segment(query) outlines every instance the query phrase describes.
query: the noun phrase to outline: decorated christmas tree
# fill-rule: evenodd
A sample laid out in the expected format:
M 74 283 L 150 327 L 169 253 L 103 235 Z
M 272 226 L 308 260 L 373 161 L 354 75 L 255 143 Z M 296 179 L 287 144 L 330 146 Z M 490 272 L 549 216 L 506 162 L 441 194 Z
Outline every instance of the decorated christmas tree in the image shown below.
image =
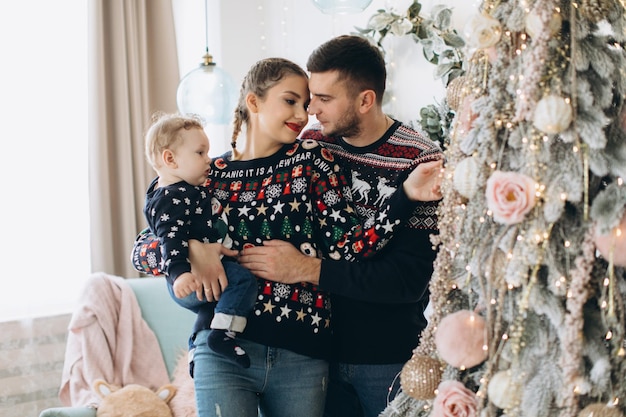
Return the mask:
M 440 235 L 432 238 L 439 248 L 431 285 L 432 316 L 417 348 L 400 375 L 402 390 L 382 416 L 577 416 L 624 416 L 626 409 L 625 295 L 624 270 L 626 266 L 626 190 L 622 180 L 626 177 L 626 71 L 624 3 L 618 0 L 495 0 L 482 2 L 464 30 L 465 48 L 464 74 L 449 82 L 447 102 L 456 113 L 445 150 L 447 159 L 442 187 L 445 195 L 439 210 Z

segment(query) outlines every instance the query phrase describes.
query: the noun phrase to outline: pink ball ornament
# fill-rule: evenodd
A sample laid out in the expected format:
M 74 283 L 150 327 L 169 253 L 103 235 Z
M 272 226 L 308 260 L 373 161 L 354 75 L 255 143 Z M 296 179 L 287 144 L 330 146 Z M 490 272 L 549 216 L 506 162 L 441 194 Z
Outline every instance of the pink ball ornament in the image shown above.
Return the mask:
M 626 267 L 626 212 L 621 220 L 620 224 L 610 232 L 604 235 L 600 235 L 596 234 L 595 239 L 595 244 L 597 249 L 605 260 L 609 260 L 612 253 L 613 258 L 613 262 L 615 266 Z
M 473 367 L 483 362 L 487 357 L 488 353 L 486 347 L 486 324 L 484 319 L 479 315 L 472 311 L 466 310 L 461 310 L 444 317 L 440 322 L 435 334 L 435 344 L 440 357 L 446 362 L 455 368 L 465 369 Z

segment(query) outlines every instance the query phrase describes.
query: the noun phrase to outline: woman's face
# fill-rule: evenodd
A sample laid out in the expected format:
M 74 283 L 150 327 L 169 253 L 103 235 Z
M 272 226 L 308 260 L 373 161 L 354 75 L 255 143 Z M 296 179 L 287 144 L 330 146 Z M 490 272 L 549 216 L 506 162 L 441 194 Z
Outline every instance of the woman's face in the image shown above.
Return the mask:
M 294 142 L 308 122 L 307 108 L 310 98 L 307 77 L 295 75 L 288 75 L 268 90 L 265 97 L 257 100 L 257 103 L 253 141 L 265 141 L 268 147 L 273 145 L 277 147 Z

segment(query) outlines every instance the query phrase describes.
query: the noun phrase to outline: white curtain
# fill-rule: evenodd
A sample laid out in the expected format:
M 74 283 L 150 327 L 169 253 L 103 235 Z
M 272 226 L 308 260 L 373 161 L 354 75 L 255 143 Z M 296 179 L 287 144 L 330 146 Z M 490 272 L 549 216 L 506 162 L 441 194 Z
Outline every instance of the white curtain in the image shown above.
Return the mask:
M 170 112 L 176 111 L 176 91 L 179 75 L 171 0 L 89 0 L 89 164 L 91 248 L 92 269 L 126 277 L 139 276 L 130 263 L 130 253 L 135 236 L 145 225 L 142 209 L 146 187 L 155 174 L 145 160 L 143 149 L 143 136 L 153 112 L 159 110 Z

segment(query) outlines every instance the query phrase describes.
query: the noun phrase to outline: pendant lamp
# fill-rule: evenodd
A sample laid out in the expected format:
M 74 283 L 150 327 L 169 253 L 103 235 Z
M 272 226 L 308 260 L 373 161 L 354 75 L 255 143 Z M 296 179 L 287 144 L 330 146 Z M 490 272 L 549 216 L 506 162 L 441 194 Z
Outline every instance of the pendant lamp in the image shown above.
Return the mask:
M 205 0 L 205 28 L 206 32 L 205 53 L 199 67 L 191 71 L 181 79 L 177 89 L 177 106 L 180 113 L 185 114 L 195 114 L 201 117 L 207 124 L 228 124 L 232 118 L 236 101 L 236 89 L 233 81 L 227 72 L 217 66 L 209 52 L 208 43 L 208 11 L 207 0 Z
M 314 5 L 324 13 L 327 14 L 356 14 L 363 11 L 371 4 L 372 0 L 313 0 Z

